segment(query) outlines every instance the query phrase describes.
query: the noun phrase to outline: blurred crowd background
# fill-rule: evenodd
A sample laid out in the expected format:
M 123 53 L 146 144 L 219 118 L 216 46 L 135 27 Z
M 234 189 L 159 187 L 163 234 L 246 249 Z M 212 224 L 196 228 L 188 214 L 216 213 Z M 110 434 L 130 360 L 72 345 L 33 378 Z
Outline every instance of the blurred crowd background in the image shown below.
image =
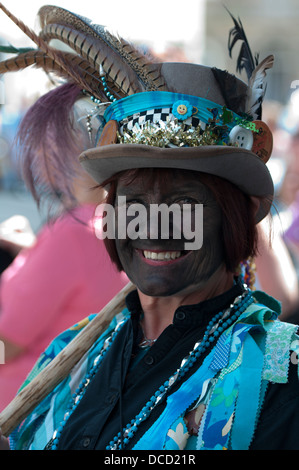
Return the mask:
M 299 4 L 297 0 L 270 0 L 243 2 L 235 0 L 189 0 L 185 2 L 174 0 L 152 0 L 146 3 L 135 0 L 107 2 L 87 0 L 83 3 L 77 0 L 59 0 L 60 6 L 93 19 L 97 23 L 105 25 L 164 60 L 175 61 L 195 62 L 210 66 L 216 66 L 235 73 L 238 45 L 234 49 L 233 58 L 229 57 L 227 45 L 228 34 L 233 25 L 226 8 L 243 23 L 253 54 L 258 53 L 261 60 L 272 52 L 276 58 L 274 68 L 268 73 L 267 90 L 263 118 L 271 127 L 274 134 L 274 152 L 268 164 L 275 183 L 275 204 L 282 230 L 287 230 L 296 215 L 296 199 L 299 188 L 299 41 Z M 40 229 L 45 220 L 44 213 L 38 211 L 24 185 L 18 170 L 15 138 L 18 125 L 24 113 L 37 98 L 51 88 L 51 83 L 44 72 L 28 69 L 22 72 L 8 74 L 0 77 L 0 222 L 15 214 L 27 216 L 34 231 Z M 18 47 L 33 46 L 25 35 L 0 11 L 0 44 L 10 43 Z M 21 0 L 10 0 L 6 6 L 18 17 L 31 27 L 37 29 L 36 12 L 45 2 L 41 0 L 32 0 L 29 5 Z M 297 234 L 293 231 L 289 245 L 291 250 Z

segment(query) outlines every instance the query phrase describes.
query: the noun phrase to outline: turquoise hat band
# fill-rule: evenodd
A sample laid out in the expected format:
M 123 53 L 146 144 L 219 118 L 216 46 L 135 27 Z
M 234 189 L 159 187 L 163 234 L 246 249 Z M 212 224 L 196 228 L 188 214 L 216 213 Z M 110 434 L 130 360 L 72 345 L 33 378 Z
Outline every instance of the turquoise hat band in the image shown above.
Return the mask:
M 105 121 L 114 120 L 120 122 L 136 113 L 158 108 L 168 108 L 172 109 L 172 113 L 179 121 L 183 121 L 192 116 L 197 118 L 204 123 L 208 123 L 211 119 L 215 118 L 215 112 L 222 116 L 224 107 L 206 99 L 184 94 L 168 92 L 153 91 L 135 94 L 116 101 L 109 106 L 105 112 L 104 117 Z M 228 127 L 232 127 L 242 118 L 231 110 L 225 110 L 229 113 L 230 118 L 227 122 Z

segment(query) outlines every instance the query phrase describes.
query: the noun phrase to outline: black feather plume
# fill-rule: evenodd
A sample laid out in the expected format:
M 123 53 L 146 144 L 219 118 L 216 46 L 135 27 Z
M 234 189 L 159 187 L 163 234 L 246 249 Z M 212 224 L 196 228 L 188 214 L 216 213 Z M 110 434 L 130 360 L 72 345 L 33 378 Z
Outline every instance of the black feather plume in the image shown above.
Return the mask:
M 244 112 L 246 99 L 246 92 L 241 93 L 239 88 L 237 85 L 237 80 L 235 76 L 226 71 L 213 67 L 212 71 L 220 89 L 223 97 L 225 101 L 227 107 L 238 114 Z
M 242 43 L 237 61 L 236 71 L 240 73 L 245 70 L 248 80 L 249 81 L 252 74 L 255 68 L 258 64 L 258 55 L 254 58 L 252 53 L 240 18 L 238 20 L 231 14 L 227 8 L 226 8 L 234 23 L 234 27 L 229 31 L 228 46 L 229 54 L 232 58 L 232 50 L 235 45 L 240 40 Z

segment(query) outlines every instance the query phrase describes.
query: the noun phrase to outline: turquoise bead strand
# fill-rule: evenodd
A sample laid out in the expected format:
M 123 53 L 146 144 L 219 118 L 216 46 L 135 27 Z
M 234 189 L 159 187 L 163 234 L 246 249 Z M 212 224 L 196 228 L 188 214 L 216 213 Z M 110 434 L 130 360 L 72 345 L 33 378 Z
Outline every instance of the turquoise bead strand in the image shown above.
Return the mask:
M 104 76 L 102 76 L 101 79 L 103 85 L 104 91 L 106 95 L 109 100 L 109 101 L 114 102 L 116 101 L 116 99 L 113 94 L 109 91 L 106 80 Z
M 106 449 L 109 450 L 120 449 L 122 444 L 126 446 L 138 430 L 138 426 L 147 419 L 152 411 L 171 388 L 178 379 L 182 378 L 205 351 L 218 337 L 227 328 L 234 323 L 253 301 L 250 291 L 248 289 L 244 294 L 237 299 L 232 306 L 228 309 L 229 317 L 222 311 L 216 314 L 213 319 L 209 322 L 201 342 L 196 344 L 187 358 L 183 360 L 180 369 L 167 380 L 159 388 L 136 416 L 110 442 Z M 76 409 L 81 401 L 88 385 L 96 374 L 100 366 L 105 355 L 110 348 L 114 340 L 117 333 L 127 320 L 123 320 L 105 341 L 102 349 L 97 357 L 94 361 L 93 366 L 73 394 L 63 419 L 46 448 L 57 450 L 61 434 L 67 421 L 71 415 Z M 214 328 L 215 330 L 211 333 Z
M 82 399 L 85 391 L 90 382 L 96 374 L 104 357 L 111 346 L 114 340 L 116 335 L 121 328 L 127 320 L 122 321 L 124 322 L 119 323 L 112 333 L 105 341 L 101 350 L 99 354 L 95 359 L 93 365 L 91 369 L 84 378 L 73 394 L 67 407 L 66 413 L 64 414 L 64 418 L 57 429 L 54 433 L 52 438 L 45 448 L 53 450 L 57 450 L 60 437 L 65 425 L 69 418 L 78 406 Z
M 147 419 L 152 411 L 174 384 L 174 383 L 185 375 L 199 358 L 224 330 L 231 326 L 248 307 L 254 301 L 252 297 L 251 293 L 248 289 L 243 295 L 238 298 L 237 308 L 229 318 L 225 318 L 222 322 L 221 319 L 225 312 L 219 312 L 209 323 L 206 329 L 205 333 L 201 342 L 196 344 L 194 348 L 189 354 L 188 358 L 183 360 L 182 364 L 179 370 L 174 374 L 159 388 L 136 416 L 123 430 L 122 433 L 120 432 L 111 440 L 105 450 L 112 450 L 121 449 L 122 445 L 126 446 L 137 431 L 140 424 Z M 212 328 L 216 326 L 217 324 L 217 328 L 211 335 L 210 333 Z M 232 304 L 231 310 L 237 305 Z M 123 440 L 121 438 L 123 434 Z

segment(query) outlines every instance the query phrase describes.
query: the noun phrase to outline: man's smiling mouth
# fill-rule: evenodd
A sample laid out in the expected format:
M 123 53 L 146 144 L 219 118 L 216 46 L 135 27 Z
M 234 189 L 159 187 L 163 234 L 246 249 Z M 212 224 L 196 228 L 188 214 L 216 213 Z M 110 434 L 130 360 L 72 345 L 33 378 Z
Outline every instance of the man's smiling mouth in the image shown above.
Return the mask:
M 166 252 L 160 251 L 162 252 L 148 251 L 144 250 L 143 252 L 143 256 L 147 259 L 157 260 L 161 261 L 168 260 L 173 260 L 178 258 L 181 257 L 184 252 L 180 251 L 164 251 Z
M 150 250 L 136 249 L 138 255 L 142 258 L 145 263 L 153 265 L 165 265 L 178 262 L 192 252 L 191 251 L 179 250 L 166 250 L 168 251 L 156 250 L 154 251 Z

